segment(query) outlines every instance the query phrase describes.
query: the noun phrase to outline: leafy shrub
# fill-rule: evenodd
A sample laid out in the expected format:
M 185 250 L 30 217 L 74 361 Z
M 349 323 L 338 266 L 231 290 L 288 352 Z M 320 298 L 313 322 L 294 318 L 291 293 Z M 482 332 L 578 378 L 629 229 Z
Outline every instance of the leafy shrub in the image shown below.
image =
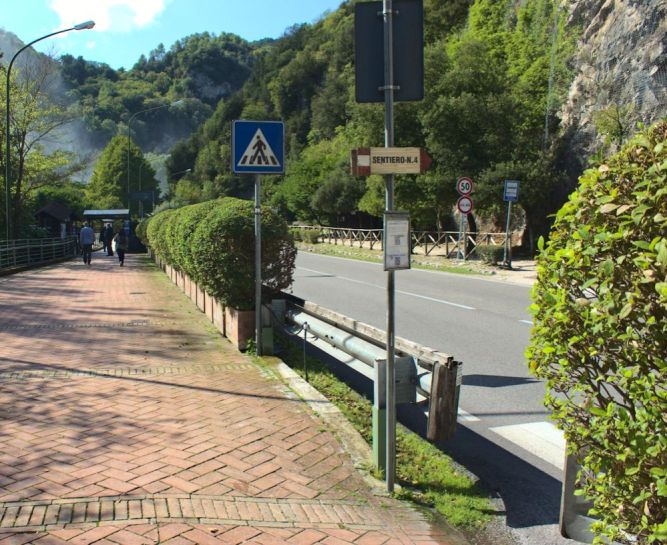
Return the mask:
M 667 543 L 667 225 L 667 122 L 662 122 L 636 137 L 609 161 L 583 175 L 578 189 L 559 212 L 547 247 L 541 240 L 537 282 L 533 291 L 535 324 L 527 354 L 532 373 L 547 380 L 548 391 L 545 400 L 566 436 L 570 452 L 577 453 L 582 467 L 578 483 L 581 492 L 593 501 L 592 514 L 600 520 L 593 526 L 600 542 L 602 535 L 623 543 Z
M 164 261 L 185 272 L 194 279 L 210 294 L 225 304 L 240 309 L 252 309 L 254 305 L 254 203 L 230 197 L 175 209 L 166 210 L 152 216 L 145 227 L 147 243 Z M 283 290 L 292 284 L 296 250 L 293 239 L 284 220 L 273 211 L 266 208 L 262 210 L 262 281 L 264 286 L 274 290 Z
M 301 240 L 308 243 L 313 244 L 317 244 L 319 241 L 320 231 L 316 229 L 301 229 Z
M 303 240 L 302 235 L 302 229 L 295 227 L 290 227 L 289 230 L 290 235 L 292 236 L 294 241 L 299 241 L 299 242 Z
M 192 237 L 196 229 L 216 205 L 220 204 L 215 200 L 205 202 L 183 207 L 179 216 L 179 220 L 173 231 L 174 242 L 173 255 L 175 260 L 178 264 L 178 268 L 183 271 L 194 280 L 199 282 L 192 254 Z
M 240 309 L 251 309 L 254 305 L 254 278 L 255 274 L 254 259 L 254 204 L 248 201 L 231 198 L 217 200 L 216 204 L 198 225 L 191 237 L 191 253 L 195 276 L 207 292 L 225 304 Z M 273 290 L 286 289 L 292 282 L 296 250 L 285 221 L 269 208 L 262 208 L 262 284 Z
M 136 225 L 135 230 L 135 234 L 140 241 L 144 246 L 148 245 L 148 241 L 146 231 L 150 218 L 144 218 Z
M 174 209 L 168 209 L 152 217 L 149 222 L 146 231 L 149 245 L 161 259 L 165 260 L 167 263 L 171 263 L 169 256 L 169 252 L 167 248 L 166 236 L 165 231 L 169 221 L 170 216 L 174 214 L 176 210 Z
M 502 260 L 504 254 L 504 250 L 503 246 L 499 246 L 487 244 L 478 244 L 476 248 L 476 252 L 482 262 L 490 264 L 495 264 Z

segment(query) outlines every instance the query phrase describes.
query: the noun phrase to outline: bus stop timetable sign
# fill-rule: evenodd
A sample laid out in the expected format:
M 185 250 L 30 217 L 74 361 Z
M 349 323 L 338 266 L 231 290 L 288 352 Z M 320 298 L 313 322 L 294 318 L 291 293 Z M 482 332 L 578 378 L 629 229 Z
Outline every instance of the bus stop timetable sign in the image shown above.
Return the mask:
M 232 169 L 234 173 L 259 174 L 284 174 L 284 123 L 273 121 L 251 121 L 237 120 L 233 121 L 232 134 Z

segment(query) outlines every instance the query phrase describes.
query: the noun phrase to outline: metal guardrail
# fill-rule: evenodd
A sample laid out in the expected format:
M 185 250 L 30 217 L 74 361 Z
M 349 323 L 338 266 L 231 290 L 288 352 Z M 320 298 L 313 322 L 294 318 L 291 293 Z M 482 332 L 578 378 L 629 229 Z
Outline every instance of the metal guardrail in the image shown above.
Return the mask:
M 314 226 L 298 226 L 297 229 L 319 232 L 319 241 L 331 244 L 347 244 L 351 246 L 366 247 L 370 249 L 382 249 L 383 229 L 360 229 Z M 446 257 L 463 255 L 463 242 L 458 231 L 412 231 L 411 235 L 413 248 L 422 248 L 425 255 L 429 255 L 436 250 L 443 250 Z M 478 245 L 488 245 L 502 247 L 506 244 L 507 238 L 506 233 L 479 232 L 466 232 L 466 257 L 472 256 L 476 251 Z
M 383 376 L 386 353 L 385 348 L 386 336 L 384 331 L 306 301 L 302 306 L 280 300 L 274 302 L 273 314 L 284 318 L 283 328 L 291 324 L 300 331 L 304 331 L 306 341 L 374 382 L 376 398 L 383 397 L 382 389 L 377 386 L 385 380 Z M 438 441 L 449 439 L 455 432 L 463 365 L 452 356 L 398 337 L 395 339 L 396 355 L 396 391 L 397 403 L 414 403 L 420 400 L 426 400 L 428 408 L 427 440 Z
M 46 263 L 70 257 L 76 256 L 79 250 L 76 237 L 68 237 L 66 238 L 22 239 L 0 241 L 0 271 L 5 271 L 13 269 Z

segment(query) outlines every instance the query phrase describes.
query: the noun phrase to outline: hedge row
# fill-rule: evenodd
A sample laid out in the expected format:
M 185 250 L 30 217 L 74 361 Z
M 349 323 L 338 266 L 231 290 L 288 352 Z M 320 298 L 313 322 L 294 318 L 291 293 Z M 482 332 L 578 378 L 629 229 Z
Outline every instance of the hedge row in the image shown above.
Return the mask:
M 546 380 L 549 391 L 545 400 L 567 439 L 570 452 L 576 453 L 582 468 L 578 482 L 580 493 L 593 500 L 596 532 L 620 543 L 648 544 L 667 543 L 667 122 L 662 122 L 639 135 L 608 161 L 583 175 L 578 189 L 558 213 L 548 244 L 540 241 L 538 280 L 533 291 L 535 324 L 527 354 L 530 367 L 536 376 Z
M 221 199 L 163 211 L 144 221 L 137 227 L 137 236 L 163 260 L 177 270 L 184 272 L 210 294 L 226 305 L 245 310 L 254 308 L 255 249 L 254 218 L 254 204 L 250 201 L 227 197 Z M 284 290 L 292 284 L 296 250 L 293 239 L 284 220 L 268 208 L 262 208 L 261 214 L 262 232 L 262 284 L 272 290 Z

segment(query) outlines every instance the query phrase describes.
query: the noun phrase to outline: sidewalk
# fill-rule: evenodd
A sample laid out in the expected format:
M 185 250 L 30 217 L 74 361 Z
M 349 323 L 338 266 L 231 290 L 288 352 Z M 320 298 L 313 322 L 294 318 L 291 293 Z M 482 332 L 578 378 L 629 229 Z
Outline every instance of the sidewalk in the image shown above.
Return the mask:
M 270 368 L 260 367 L 234 349 L 178 289 L 143 256 L 129 255 L 122 269 L 116 259 L 95 252 L 91 268 L 77 260 L 0 279 L 0 545 L 40 544 L 172 544 L 344 545 L 450 544 L 443 531 L 426 522 L 422 514 L 403 503 L 373 493 L 333 434 L 301 398 L 289 389 Z

